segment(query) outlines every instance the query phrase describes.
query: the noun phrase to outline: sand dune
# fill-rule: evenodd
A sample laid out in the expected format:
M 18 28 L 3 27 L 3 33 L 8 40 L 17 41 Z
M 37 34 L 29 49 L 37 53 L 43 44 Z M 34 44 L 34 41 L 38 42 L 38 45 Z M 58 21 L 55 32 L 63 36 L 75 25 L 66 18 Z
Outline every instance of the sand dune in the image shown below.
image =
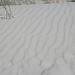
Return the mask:
M 30 6 L 25 5 L 19 6 L 20 5 L 15 6 L 11 6 L 14 18 L 10 19 L 0 19 L 0 75 L 75 75 L 75 3 L 60 3 L 62 4 L 41 5 L 28 5 Z

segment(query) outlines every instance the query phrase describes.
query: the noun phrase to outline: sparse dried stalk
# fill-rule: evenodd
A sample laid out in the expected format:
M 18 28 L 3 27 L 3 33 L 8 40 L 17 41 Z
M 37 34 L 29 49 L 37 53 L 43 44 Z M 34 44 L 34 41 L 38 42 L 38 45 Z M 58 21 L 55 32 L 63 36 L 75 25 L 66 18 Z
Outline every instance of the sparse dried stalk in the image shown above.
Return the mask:
M 6 19 L 9 18 L 9 20 L 12 16 L 13 18 L 11 10 L 10 5 L 11 4 L 9 0 L 0 0 L 1 4 L 1 7 L 2 5 L 6 12 Z M 6 6 L 8 6 L 8 9 L 7 8 Z M 9 12 L 8 10 L 9 9 Z
M 22 5 L 22 2 L 20 0 L 16 0 L 17 4 Z
M 48 0 L 46 0 L 49 5 L 50 1 Z
M 32 0 L 25 0 L 25 2 L 27 5 L 30 4 L 35 4 L 35 0 L 31 1 Z
M 30 1 L 30 4 L 35 4 L 35 1 L 33 0 L 34 1 Z

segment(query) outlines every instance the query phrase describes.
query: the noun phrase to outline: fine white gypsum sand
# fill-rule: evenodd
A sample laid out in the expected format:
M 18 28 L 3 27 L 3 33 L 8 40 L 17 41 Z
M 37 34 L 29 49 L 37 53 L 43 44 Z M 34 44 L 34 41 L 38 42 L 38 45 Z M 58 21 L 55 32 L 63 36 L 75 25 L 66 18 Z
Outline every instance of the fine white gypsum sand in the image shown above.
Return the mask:
M 49 4 L 45 5 L 46 4 L 40 5 L 42 4 L 30 5 L 25 5 L 19 6 L 21 5 L 11 6 L 11 9 L 13 13 L 14 18 L 8 19 L 0 19 L 0 75 L 75 75 L 75 3 L 62 3 L 58 4 L 57 3 L 53 4 Z

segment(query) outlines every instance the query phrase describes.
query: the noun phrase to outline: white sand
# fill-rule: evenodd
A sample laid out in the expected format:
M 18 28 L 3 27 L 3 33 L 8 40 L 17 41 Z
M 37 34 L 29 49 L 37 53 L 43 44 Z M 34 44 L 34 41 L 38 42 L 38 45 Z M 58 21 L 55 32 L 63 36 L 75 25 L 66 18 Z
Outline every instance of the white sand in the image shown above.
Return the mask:
M 13 6 L 11 7 L 13 14 L 15 18 L 9 19 L 0 19 L 0 75 L 75 75 L 75 3 L 62 3 L 60 4 L 42 5 L 32 5 L 26 6 L 28 5 L 17 6 Z

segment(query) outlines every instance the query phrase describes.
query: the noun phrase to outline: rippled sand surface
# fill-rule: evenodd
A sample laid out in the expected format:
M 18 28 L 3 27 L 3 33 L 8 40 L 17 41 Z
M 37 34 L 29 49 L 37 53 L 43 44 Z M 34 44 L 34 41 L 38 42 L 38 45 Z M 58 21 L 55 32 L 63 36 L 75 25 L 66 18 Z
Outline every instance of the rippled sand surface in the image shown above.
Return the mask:
M 0 19 L 0 75 L 75 75 L 75 3 L 60 3 L 62 4 L 41 5 L 31 5 L 13 6 L 11 7 L 14 17 L 15 18 L 9 19 Z

